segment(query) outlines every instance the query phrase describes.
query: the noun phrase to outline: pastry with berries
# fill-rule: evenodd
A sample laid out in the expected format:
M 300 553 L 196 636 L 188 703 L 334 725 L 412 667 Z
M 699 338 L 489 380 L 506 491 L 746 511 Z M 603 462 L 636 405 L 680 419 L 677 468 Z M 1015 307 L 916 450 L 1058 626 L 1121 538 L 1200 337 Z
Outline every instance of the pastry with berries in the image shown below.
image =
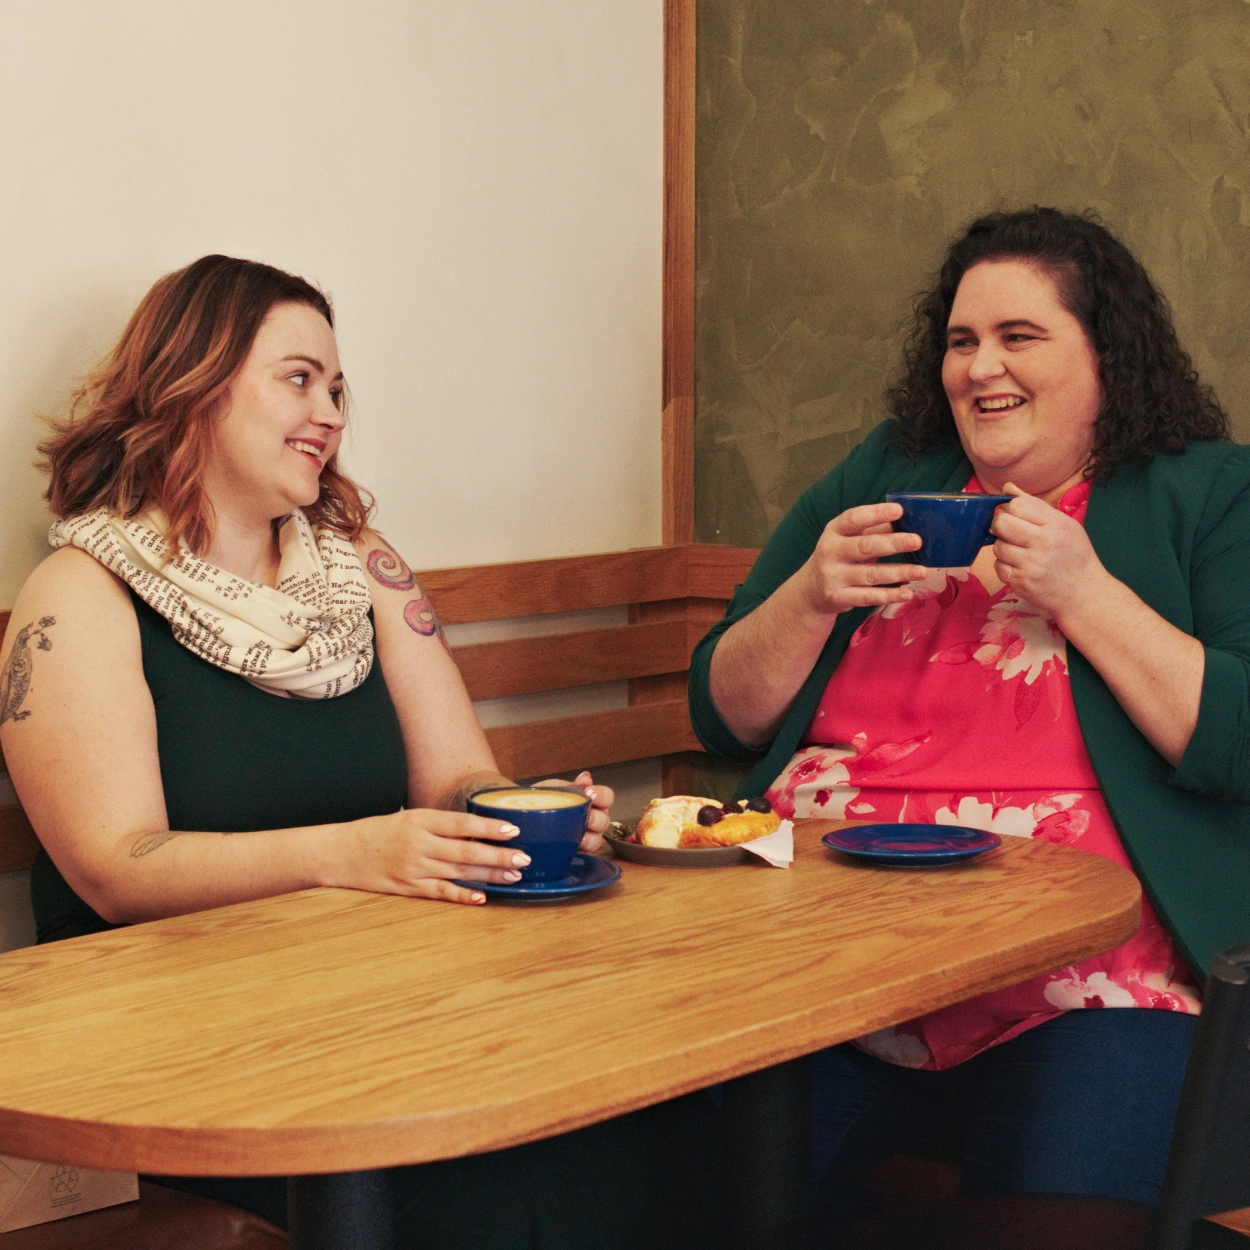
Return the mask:
M 636 840 L 645 846 L 688 849 L 731 846 L 764 837 L 777 831 L 782 823 L 767 800 L 762 797 L 725 804 L 713 799 L 680 795 L 652 800 L 644 811 L 636 831 Z

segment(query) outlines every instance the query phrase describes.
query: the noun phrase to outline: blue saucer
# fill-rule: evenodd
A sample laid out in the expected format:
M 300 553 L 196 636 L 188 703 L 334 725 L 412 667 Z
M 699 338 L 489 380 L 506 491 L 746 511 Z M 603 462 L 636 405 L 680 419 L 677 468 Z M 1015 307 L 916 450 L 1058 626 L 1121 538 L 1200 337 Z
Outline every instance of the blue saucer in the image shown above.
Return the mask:
M 912 866 L 935 866 L 964 860 L 1000 845 L 1000 835 L 966 827 L 922 824 L 875 824 L 849 827 L 825 834 L 821 841 L 826 847 L 883 865 Z
M 491 897 L 548 901 L 582 894 L 608 886 L 619 880 L 622 874 L 621 868 L 610 860 L 577 854 L 572 859 L 568 873 L 563 878 L 542 882 L 518 882 L 514 884 L 503 884 L 458 880 L 454 883 L 481 892 Z

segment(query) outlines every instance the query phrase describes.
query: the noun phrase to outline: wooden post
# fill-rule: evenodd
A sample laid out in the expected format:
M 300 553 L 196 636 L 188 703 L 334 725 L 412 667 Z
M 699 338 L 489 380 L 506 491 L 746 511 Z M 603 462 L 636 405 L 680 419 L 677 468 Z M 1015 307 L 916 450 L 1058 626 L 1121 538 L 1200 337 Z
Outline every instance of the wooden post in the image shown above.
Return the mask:
M 686 546 L 695 537 L 695 0 L 664 0 L 664 299 L 664 366 L 661 385 L 661 432 L 662 535 L 666 546 Z M 630 703 L 685 697 L 686 674 L 630 681 Z M 688 751 L 661 756 L 661 795 L 688 793 L 695 778 Z M 630 621 L 686 619 L 686 599 L 674 599 L 656 604 L 638 604 L 630 608 Z
M 664 0 L 664 146 L 662 374 L 662 542 L 679 548 L 694 541 L 694 331 L 695 293 L 694 250 L 695 208 L 694 161 L 695 92 L 695 0 Z M 685 697 L 686 674 L 631 680 L 628 699 L 631 704 Z M 688 792 L 693 784 L 693 768 L 688 751 L 662 756 L 662 794 Z M 687 600 L 679 598 L 664 602 L 632 606 L 629 620 L 638 622 L 687 618 Z
M 663 543 L 684 544 L 694 540 L 694 355 L 695 333 L 695 164 L 696 0 L 665 0 L 664 75 L 663 341 L 662 418 Z

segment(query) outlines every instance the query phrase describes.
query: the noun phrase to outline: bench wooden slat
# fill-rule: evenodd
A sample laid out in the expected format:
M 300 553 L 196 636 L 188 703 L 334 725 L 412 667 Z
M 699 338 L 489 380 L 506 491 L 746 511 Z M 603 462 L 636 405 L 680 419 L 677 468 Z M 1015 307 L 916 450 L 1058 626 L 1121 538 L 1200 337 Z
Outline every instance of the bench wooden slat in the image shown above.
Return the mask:
M 685 699 L 654 703 L 638 704 L 608 711 L 491 729 L 485 732 L 502 774 L 521 779 L 663 755 L 699 748 L 689 722 Z
M 11 610 L 2 610 L 0 614 L 0 644 L 2 644 L 8 627 L 11 614 Z M 0 862 L 3 862 L 6 840 L 0 832 Z M 0 773 L 7 773 L 7 768 L 5 764 L 2 748 L 0 748 Z
M 686 548 L 656 547 L 603 554 L 431 570 L 416 573 L 445 625 L 602 608 L 685 596 Z
M 416 574 L 445 625 L 531 616 L 692 597 L 728 600 L 759 554 L 758 549 L 704 544 L 690 544 L 501 564 L 427 570 Z
M 671 621 L 468 645 L 453 648 L 453 654 L 472 699 L 480 700 L 557 690 L 686 670 L 692 645 L 685 622 Z
M 758 548 L 713 545 L 709 544 L 690 544 L 683 549 L 686 553 L 687 564 L 685 596 L 689 597 L 724 601 L 732 598 L 735 586 L 743 582 L 759 554 Z
M 33 862 L 38 848 L 37 838 L 21 806 L 0 806 L 0 874 L 28 869 Z

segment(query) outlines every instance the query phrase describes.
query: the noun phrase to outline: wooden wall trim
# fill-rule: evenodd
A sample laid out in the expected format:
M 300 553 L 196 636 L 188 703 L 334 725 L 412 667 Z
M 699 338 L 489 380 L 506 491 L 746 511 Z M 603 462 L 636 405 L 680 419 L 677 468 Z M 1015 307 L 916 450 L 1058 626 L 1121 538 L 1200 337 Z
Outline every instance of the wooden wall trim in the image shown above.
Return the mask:
M 695 134 L 696 0 L 664 0 L 664 177 L 662 451 L 663 543 L 687 544 L 694 539 L 694 355 L 695 333 Z

